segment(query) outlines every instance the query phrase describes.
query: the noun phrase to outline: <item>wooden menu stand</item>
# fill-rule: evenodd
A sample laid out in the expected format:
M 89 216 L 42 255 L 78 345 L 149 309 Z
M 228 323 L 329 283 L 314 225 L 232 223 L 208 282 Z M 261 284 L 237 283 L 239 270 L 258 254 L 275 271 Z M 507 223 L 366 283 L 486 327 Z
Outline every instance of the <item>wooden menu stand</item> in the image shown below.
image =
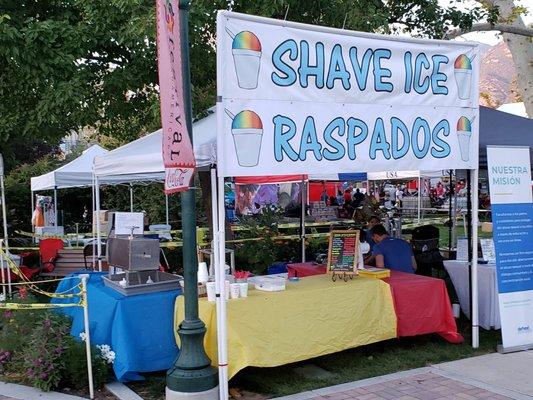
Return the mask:
M 338 279 L 346 282 L 358 274 L 357 269 L 357 263 L 359 251 L 359 230 L 333 230 L 330 232 L 327 265 L 327 273 L 332 275 L 332 279 L 334 282 Z

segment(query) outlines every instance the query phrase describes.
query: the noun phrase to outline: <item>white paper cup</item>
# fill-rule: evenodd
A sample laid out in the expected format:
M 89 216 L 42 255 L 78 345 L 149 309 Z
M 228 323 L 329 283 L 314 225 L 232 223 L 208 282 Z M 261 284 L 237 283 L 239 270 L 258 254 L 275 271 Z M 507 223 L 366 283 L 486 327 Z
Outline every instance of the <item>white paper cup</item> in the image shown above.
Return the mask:
M 208 282 L 206 283 L 207 297 L 208 301 L 213 302 L 217 301 L 216 300 L 216 286 L 215 282 Z
M 460 305 L 456 303 L 455 302 L 452 306 L 454 318 L 459 318 L 460 316 Z
M 457 135 L 459 143 L 460 151 L 461 155 L 461 159 L 466 162 L 469 161 L 470 146 L 471 132 L 467 131 L 457 131 Z
M 261 53 L 260 51 L 244 49 L 233 49 L 232 51 L 237 78 L 239 87 L 243 89 L 253 89 L 257 88 L 260 67 Z
M 225 282 L 225 294 L 226 300 L 228 300 L 230 295 L 230 283 L 227 279 Z
M 208 280 L 209 276 L 206 262 L 200 262 L 198 266 L 198 282 L 201 283 L 206 283 Z
M 238 282 L 240 289 L 240 297 L 243 298 L 247 298 L 248 294 L 248 283 L 246 282 L 240 282 L 239 284 Z
M 240 295 L 240 284 L 236 283 L 232 283 L 234 284 L 230 284 L 230 288 L 231 298 L 234 299 L 238 299 Z
M 472 71 L 468 69 L 455 69 L 454 71 L 455 79 L 458 91 L 458 97 L 461 99 L 470 99 L 471 93 L 471 85 Z
M 247 128 L 245 129 L 232 129 L 234 143 L 238 164 L 243 167 L 253 167 L 258 165 L 261 148 L 263 132 L 263 129 L 255 128 Z

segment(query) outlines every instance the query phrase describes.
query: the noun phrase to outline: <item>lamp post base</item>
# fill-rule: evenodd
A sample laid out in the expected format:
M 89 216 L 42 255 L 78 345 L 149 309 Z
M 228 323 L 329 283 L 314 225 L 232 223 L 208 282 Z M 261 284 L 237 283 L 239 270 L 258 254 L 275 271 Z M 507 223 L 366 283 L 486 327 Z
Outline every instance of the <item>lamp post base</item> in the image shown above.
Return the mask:
M 167 387 L 166 390 L 166 400 L 219 400 L 219 387 L 217 386 L 212 389 L 206 391 L 189 393 L 173 391 Z

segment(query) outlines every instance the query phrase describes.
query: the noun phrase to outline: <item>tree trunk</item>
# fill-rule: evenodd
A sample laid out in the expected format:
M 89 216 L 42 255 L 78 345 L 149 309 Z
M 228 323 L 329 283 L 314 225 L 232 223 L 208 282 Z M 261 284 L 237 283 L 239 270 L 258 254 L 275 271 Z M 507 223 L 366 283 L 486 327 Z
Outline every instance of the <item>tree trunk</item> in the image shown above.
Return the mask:
M 533 119 L 533 43 L 530 37 L 517 35 L 509 33 L 503 33 L 503 38 L 510 50 L 514 61 L 517 74 L 518 91 L 524 103 L 528 116 Z M 521 16 L 516 17 L 512 20 L 508 21 L 514 10 L 515 6 L 513 0 L 483 0 L 482 3 L 491 5 L 499 8 L 499 22 L 504 22 L 510 25 L 522 28 L 527 28 Z

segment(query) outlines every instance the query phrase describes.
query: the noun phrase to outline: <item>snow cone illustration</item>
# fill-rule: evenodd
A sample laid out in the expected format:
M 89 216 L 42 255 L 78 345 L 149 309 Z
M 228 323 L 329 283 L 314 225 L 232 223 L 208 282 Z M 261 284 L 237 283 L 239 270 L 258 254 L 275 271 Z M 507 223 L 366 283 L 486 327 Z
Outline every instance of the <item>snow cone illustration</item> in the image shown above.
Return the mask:
M 261 148 L 263 132 L 263 125 L 259 116 L 254 111 L 246 110 L 234 115 L 226 109 L 226 114 L 232 118 L 232 132 L 235 149 L 237 156 L 238 164 L 243 167 L 253 167 L 258 165 Z
M 262 50 L 261 43 L 255 34 L 249 31 L 242 31 L 235 35 L 234 36 L 229 30 L 228 32 L 233 39 L 232 46 L 232 51 L 237 78 L 239 87 L 248 90 L 257 88 Z
M 461 99 L 469 99 L 471 95 L 472 64 L 472 62 L 475 57 L 470 58 L 464 54 L 460 54 L 456 59 L 454 63 L 454 73 L 458 91 L 458 97 Z
M 463 116 L 458 119 L 457 125 L 457 131 L 456 131 L 459 143 L 460 151 L 462 160 L 466 162 L 469 161 L 470 146 L 470 142 L 472 134 L 471 121 L 467 117 Z

